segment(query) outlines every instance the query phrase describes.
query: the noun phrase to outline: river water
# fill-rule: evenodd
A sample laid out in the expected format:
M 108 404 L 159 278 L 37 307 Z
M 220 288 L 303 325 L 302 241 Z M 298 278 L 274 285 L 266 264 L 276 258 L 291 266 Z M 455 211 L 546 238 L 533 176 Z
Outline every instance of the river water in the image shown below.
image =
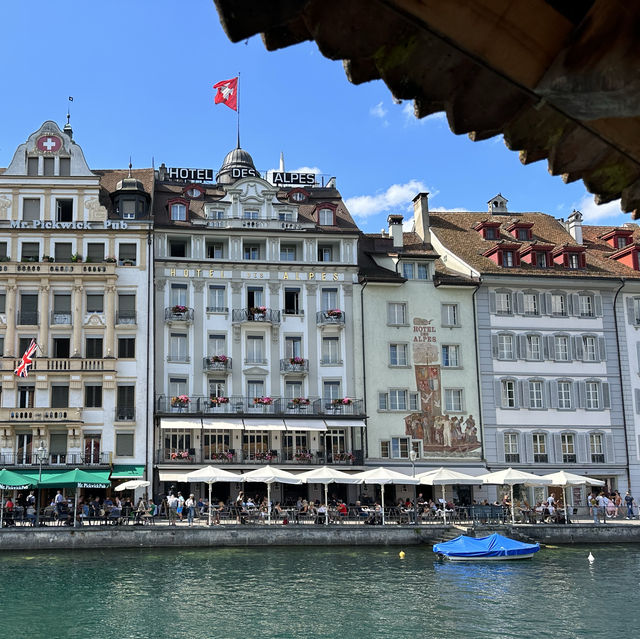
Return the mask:
M 639 633 L 636 611 L 640 602 L 640 545 L 543 549 L 531 560 L 483 563 L 443 563 L 434 559 L 430 547 L 407 547 L 405 559 L 400 559 L 398 547 L 271 548 L 121 550 L 9 553 L 0 554 L 0 595 L 3 637 L 24 639 L 109 638 L 205 639 L 298 638 L 352 639 L 437 637 L 528 638 L 634 637 Z M 586 560 L 590 549 L 596 560 L 591 564 Z

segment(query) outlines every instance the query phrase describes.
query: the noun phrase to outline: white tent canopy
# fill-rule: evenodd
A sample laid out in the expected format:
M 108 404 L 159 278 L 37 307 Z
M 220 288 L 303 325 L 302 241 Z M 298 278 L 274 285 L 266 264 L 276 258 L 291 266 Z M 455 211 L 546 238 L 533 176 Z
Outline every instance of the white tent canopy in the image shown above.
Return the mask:
M 270 465 L 266 465 L 239 476 L 238 479 L 243 482 L 249 481 L 265 483 L 267 484 L 268 523 L 271 524 L 271 483 L 303 484 L 302 480 L 297 476 L 284 470 L 278 469 Z
M 199 482 L 208 483 L 209 489 L 208 525 L 211 526 L 212 510 L 212 484 L 218 482 L 233 482 L 242 481 L 239 474 L 230 472 L 223 469 L 211 466 L 207 466 L 189 473 L 185 476 L 185 480 L 191 482 Z
M 147 487 L 150 485 L 150 481 L 136 479 L 134 480 L 130 480 L 120 484 L 114 488 L 115 491 L 134 490 L 138 488 Z
M 550 480 L 552 486 L 558 486 L 562 488 L 563 496 L 563 501 L 565 508 L 565 519 L 566 523 L 570 523 L 569 516 L 569 506 L 566 495 L 566 486 L 573 486 L 587 485 L 596 486 L 604 486 L 605 482 L 597 479 L 566 472 L 567 471 L 560 471 L 558 472 L 544 475 L 543 478 Z
M 482 481 L 476 477 L 459 472 L 455 470 L 440 467 L 440 468 L 419 474 L 416 478 L 419 480 L 420 484 L 436 486 L 438 485 L 442 486 L 442 499 L 443 521 L 446 525 L 446 512 L 445 485 L 453 485 L 460 484 L 469 485 L 482 483 Z
M 358 484 L 363 482 L 356 475 L 347 473 L 327 466 L 318 468 L 301 473 L 298 477 L 306 483 L 315 483 L 324 484 L 325 490 L 325 504 L 326 512 L 325 516 L 326 524 L 329 522 L 328 501 L 328 484 L 333 483 Z

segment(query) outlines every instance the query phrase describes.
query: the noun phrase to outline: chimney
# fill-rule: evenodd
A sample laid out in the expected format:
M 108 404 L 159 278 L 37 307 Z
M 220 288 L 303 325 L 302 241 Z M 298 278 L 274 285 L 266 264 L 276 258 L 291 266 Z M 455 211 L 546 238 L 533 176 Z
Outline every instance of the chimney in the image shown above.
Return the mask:
M 393 248 L 403 248 L 403 229 L 402 225 L 403 221 L 403 215 L 389 215 L 388 218 L 389 230 L 389 234 L 393 241 Z
M 583 217 L 580 211 L 574 210 L 569 217 L 565 225 L 568 231 L 577 244 L 583 245 L 582 221 Z
M 413 199 L 414 211 L 414 223 L 415 231 L 424 242 L 430 242 L 429 227 L 428 192 L 421 192 Z

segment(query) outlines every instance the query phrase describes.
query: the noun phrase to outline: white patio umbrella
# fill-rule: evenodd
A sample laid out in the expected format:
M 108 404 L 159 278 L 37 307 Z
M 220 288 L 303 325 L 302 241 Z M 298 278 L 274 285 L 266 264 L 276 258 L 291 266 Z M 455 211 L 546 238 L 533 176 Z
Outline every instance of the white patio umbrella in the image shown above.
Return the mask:
M 297 476 L 284 470 L 278 469 L 269 465 L 265 466 L 248 472 L 238 477 L 242 482 L 250 481 L 266 483 L 268 492 L 267 498 L 268 514 L 268 523 L 271 524 L 271 501 L 270 496 L 272 483 L 303 484 L 302 480 Z
M 324 484 L 325 494 L 325 502 L 326 512 L 325 514 L 326 524 L 329 524 L 328 499 L 328 485 L 331 483 L 360 484 L 362 480 L 357 478 L 355 475 L 346 473 L 328 466 L 324 466 L 296 475 L 302 480 L 307 483 L 315 483 Z
M 134 490 L 138 488 L 147 487 L 150 485 L 150 482 L 145 480 L 130 480 L 118 485 L 114 489 L 115 491 Z
M 446 511 L 445 486 L 450 485 L 463 484 L 467 485 L 476 484 L 481 484 L 482 482 L 479 478 L 450 469 L 441 467 L 437 469 L 418 474 L 416 478 L 419 479 L 420 484 L 436 486 L 439 485 L 442 487 L 443 511 L 443 521 L 446 526 Z
M 420 482 L 418 479 L 396 471 L 383 467 L 378 467 L 352 475 L 352 477 L 356 478 L 367 484 L 376 484 L 381 486 L 381 494 L 382 524 L 384 525 L 385 521 L 384 512 L 384 486 L 388 484 L 399 484 L 416 485 Z
M 606 485 L 604 481 L 563 471 L 557 472 L 542 476 L 542 477 L 550 480 L 550 485 L 562 487 L 563 494 L 563 502 L 565 506 L 565 519 L 568 524 L 569 522 L 568 509 L 568 504 L 565 491 L 567 486 L 580 485 L 602 486 Z
M 242 480 L 240 475 L 223 469 L 211 466 L 207 466 L 196 471 L 186 474 L 185 479 L 190 482 L 202 482 L 208 484 L 209 492 L 208 525 L 211 526 L 212 510 L 212 484 L 218 482 L 236 482 Z
M 515 524 L 515 517 L 513 491 L 513 486 L 517 484 L 521 484 L 537 486 L 551 485 L 551 481 L 543 477 L 533 474 L 511 468 L 478 476 L 476 480 L 485 484 L 498 485 L 510 485 L 511 507 L 511 516 L 512 524 Z

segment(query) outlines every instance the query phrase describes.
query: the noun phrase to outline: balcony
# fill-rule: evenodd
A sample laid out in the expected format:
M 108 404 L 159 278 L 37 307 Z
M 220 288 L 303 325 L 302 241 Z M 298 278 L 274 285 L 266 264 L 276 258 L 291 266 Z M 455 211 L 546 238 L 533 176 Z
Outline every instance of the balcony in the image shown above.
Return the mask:
M 116 263 L 100 263 L 46 262 L 5 262 L 0 264 L 0 272 L 7 275 L 14 274 L 27 274 L 32 273 L 36 275 L 58 274 L 62 273 L 66 274 L 81 275 L 98 275 L 102 277 L 109 275 L 115 275 Z
M 194 318 L 194 309 L 179 305 L 165 308 L 164 316 L 165 318 L 165 322 L 169 324 L 176 323 L 192 323 Z
M 10 422 L 24 424 L 49 422 L 54 423 L 82 421 L 82 409 L 76 408 L 30 407 L 32 408 L 0 408 L 0 422 Z
M 316 313 L 316 322 L 317 326 L 334 326 L 343 327 L 345 323 L 345 312 L 340 310 L 334 309 L 336 310 L 330 310 L 320 311 Z
M 203 357 L 203 371 L 227 372 L 231 371 L 232 367 L 232 358 L 227 357 L 223 355 L 219 356 Z
M 262 307 L 251 307 L 253 308 L 239 309 L 232 309 L 232 323 L 258 322 L 273 324 L 280 324 L 280 312 L 281 311 Z M 265 310 L 258 310 L 262 308 Z
M 217 306 L 207 306 L 206 308 L 206 312 L 208 313 L 212 313 L 227 314 L 229 309 L 227 308 L 229 307 Z
M 116 313 L 116 325 L 137 325 L 136 313 L 135 311 L 120 311 Z
M 67 467 L 90 466 L 109 466 L 112 458 L 112 453 L 108 452 L 94 453 L 89 455 L 64 453 L 54 454 L 49 454 L 41 458 L 35 450 L 31 452 L 23 451 L 16 453 L 0 453 L 0 466 L 29 467 L 39 468 L 41 460 L 42 462 L 42 467 Z
M 72 315 L 71 311 L 65 312 L 52 311 L 50 315 L 50 325 L 72 325 Z
M 155 412 L 166 414 L 236 415 L 244 415 L 248 416 L 268 414 L 282 416 L 290 415 L 352 417 L 364 418 L 363 405 L 363 400 L 347 398 L 348 403 L 343 403 L 345 399 L 334 400 L 315 397 L 303 398 L 271 398 L 271 403 L 257 403 L 255 397 L 233 396 L 226 397 L 188 396 L 187 403 L 178 401 L 176 397 L 157 395 Z
M 18 311 L 16 315 L 16 324 L 19 326 L 39 326 L 39 313 L 36 311 Z
M 119 407 L 115 409 L 114 421 L 118 422 L 135 422 L 135 407 Z
M 55 358 L 37 357 L 33 359 L 31 370 L 41 372 L 63 372 L 78 371 L 101 372 L 114 372 L 116 368 L 116 360 L 113 358 L 106 359 L 102 358 Z M 20 359 L 4 360 L 0 359 L 0 370 L 7 371 L 16 369 L 21 361 Z
M 178 363 L 190 363 L 190 356 L 183 354 L 170 354 L 166 357 L 167 362 Z
M 280 372 L 284 374 L 290 374 L 307 375 L 309 371 L 309 361 L 306 359 L 296 357 L 292 358 L 280 359 Z

